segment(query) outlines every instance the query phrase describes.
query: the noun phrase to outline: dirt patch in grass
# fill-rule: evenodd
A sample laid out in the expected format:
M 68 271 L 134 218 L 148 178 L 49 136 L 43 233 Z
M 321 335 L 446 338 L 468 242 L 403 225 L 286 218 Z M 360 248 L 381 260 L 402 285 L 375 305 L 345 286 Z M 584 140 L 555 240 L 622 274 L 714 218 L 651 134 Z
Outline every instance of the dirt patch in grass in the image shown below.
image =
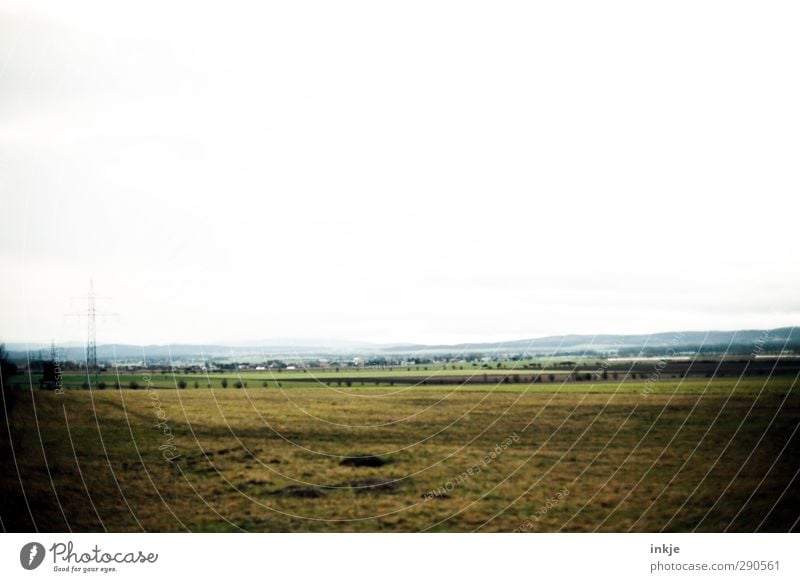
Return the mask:
M 344 459 L 339 463 L 341 466 L 360 467 L 380 467 L 386 465 L 387 461 L 379 457 L 371 455 L 364 456 L 358 456 L 348 457 Z
M 449 499 L 452 497 L 446 493 L 432 492 L 421 494 L 421 498 L 426 499 Z
M 271 493 L 274 495 L 288 496 L 293 497 L 310 499 L 323 497 L 325 493 L 322 489 L 313 486 L 295 485 L 290 485 Z

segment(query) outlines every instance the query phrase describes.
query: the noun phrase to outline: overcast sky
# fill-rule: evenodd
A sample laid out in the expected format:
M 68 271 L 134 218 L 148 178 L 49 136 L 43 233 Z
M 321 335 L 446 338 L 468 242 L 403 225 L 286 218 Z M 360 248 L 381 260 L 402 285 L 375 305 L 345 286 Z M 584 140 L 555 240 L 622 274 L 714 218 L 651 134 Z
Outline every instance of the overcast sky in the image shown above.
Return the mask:
M 800 323 L 800 262 L 797 255 L 800 201 L 800 77 L 797 73 L 800 21 L 797 2 L 468 2 L 179 2 L 0 2 L 0 340 L 12 341 L 82 340 L 86 323 L 63 315 L 84 305 L 69 298 L 85 293 L 93 275 L 102 308 L 120 316 L 98 322 L 98 343 L 216 342 L 281 337 L 434 342 L 509 339 L 563 333 L 602 333 L 775 327 Z

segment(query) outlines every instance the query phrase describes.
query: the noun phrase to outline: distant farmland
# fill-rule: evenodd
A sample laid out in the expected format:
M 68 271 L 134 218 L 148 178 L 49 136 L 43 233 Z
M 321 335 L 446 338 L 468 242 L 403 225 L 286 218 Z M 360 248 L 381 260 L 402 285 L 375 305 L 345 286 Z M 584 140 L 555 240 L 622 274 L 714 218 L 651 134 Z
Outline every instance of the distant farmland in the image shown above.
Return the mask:
M 570 370 L 521 371 L 522 376 L 555 374 L 556 380 L 437 384 L 399 383 L 410 372 L 379 376 L 377 388 L 366 375 L 309 379 L 306 372 L 240 376 L 248 387 L 232 390 L 237 374 L 228 375 L 229 389 L 221 389 L 219 375 L 211 375 L 213 389 L 192 389 L 206 377 L 139 372 L 119 376 L 123 386 L 136 381 L 139 389 L 111 389 L 111 375 L 100 376 L 107 389 L 67 389 L 62 393 L 21 387 L 12 422 L 15 467 L 7 467 L 0 477 L 3 527 L 8 530 L 83 531 L 705 531 L 787 531 L 797 527 L 800 505 L 797 456 L 800 397 L 796 373 L 710 377 L 661 371 L 656 383 L 652 374 L 575 381 Z
M 235 388 L 327 386 L 334 387 L 411 385 L 415 387 L 465 385 L 478 388 L 480 384 L 491 388 L 505 384 L 524 385 L 581 383 L 598 384 L 620 384 L 671 379 L 723 378 L 772 377 L 792 376 L 800 373 L 800 358 L 771 359 L 731 358 L 636 361 L 613 362 L 583 358 L 578 361 L 544 362 L 496 362 L 483 366 L 433 364 L 395 367 L 285 369 L 200 372 L 177 368 L 130 370 L 109 368 L 101 372 L 65 371 L 60 379 L 61 386 L 71 389 L 143 388 L 146 384 L 158 388 Z M 41 387 L 42 374 L 35 372 L 12 377 L 10 387 L 24 389 Z

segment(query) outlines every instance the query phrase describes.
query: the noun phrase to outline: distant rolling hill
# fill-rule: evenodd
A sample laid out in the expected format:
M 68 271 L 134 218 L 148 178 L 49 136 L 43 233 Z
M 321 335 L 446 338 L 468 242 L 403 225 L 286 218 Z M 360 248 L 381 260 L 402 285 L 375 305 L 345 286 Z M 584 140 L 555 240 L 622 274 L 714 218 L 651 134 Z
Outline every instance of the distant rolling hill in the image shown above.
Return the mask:
M 428 344 L 371 344 L 360 342 L 341 342 L 274 340 L 260 342 L 243 342 L 238 345 L 200 345 L 188 344 L 154 345 L 107 344 L 98 346 L 97 355 L 99 360 L 179 360 L 205 358 L 214 359 L 245 359 L 302 358 L 361 355 L 367 357 L 402 355 L 414 355 L 429 356 L 447 354 L 525 354 L 529 355 L 618 353 L 622 355 L 647 354 L 660 354 L 670 350 L 677 352 L 729 353 L 739 354 L 771 352 L 786 350 L 800 353 L 800 329 L 792 327 L 767 330 L 664 332 L 647 335 L 565 335 L 497 342 L 426 345 Z M 50 352 L 50 345 L 10 343 L 5 346 L 11 358 L 18 360 L 38 359 L 40 351 L 46 359 Z M 85 354 L 84 347 L 73 344 L 59 349 L 61 356 L 68 360 L 84 360 Z
M 471 352 L 480 351 L 551 352 L 576 351 L 643 350 L 661 348 L 671 348 L 677 351 L 705 347 L 711 347 L 724 349 L 728 346 L 753 346 L 757 342 L 763 349 L 781 347 L 785 345 L 787 349 L 800 349 L 800 328 L 785 327 L 769 330 L 661 332 L 656 334 L 622 335 L 563 335 L 529 339 L 487 343 L 467 343 L 451 345 L 407 345 L 392 347 L 383 347 L 384 351 L 419 351 L 424 352 L 457 351 Z

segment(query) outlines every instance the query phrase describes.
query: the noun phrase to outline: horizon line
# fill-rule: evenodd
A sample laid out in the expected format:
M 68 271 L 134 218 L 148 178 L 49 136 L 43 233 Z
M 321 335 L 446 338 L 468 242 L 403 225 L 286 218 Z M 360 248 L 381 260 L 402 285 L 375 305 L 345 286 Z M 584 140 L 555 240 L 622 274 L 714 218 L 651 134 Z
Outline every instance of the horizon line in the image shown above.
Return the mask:
M 373 341 L 353 339 L 336 339 L 313 337 L 285 337 L 197 342 L 189 341 L 176 341 L 143 343 L 118 341 L 98 343 L 97 346 L 106 346 L 123 345 L 141 347 L 155 346 L 160 347 L 175 345 L 191 346 L 258 347 L 260 342 L 270 343 L 283 342 L 299 342 L 316 347 L 322 347 L 327 343 L 361 344 L 379 347 L 412 345 L 435 346 L 454 346 L 470 344 L 499 344 L 512 342 L 531 341 L 564 337 L 575 337 L 642 336 L 650 336 L 668 334 L 697 333 L 731 333 L 772 331 L 786 329 L 795 330 L 799 325 L 783 325 L 776 327 L 742 328 L 726 329 L 673 329 L 660 331 L 635 333 L 619 332 L 595 333 L 554 333 L 538 336 L 523 336 L 510 339 L 494 340 L 471 340 L 454 342 L 396 341 Z M 20 341 L 0 340 L 0 345 L 30 345 L 43 346 L 77 344 L 75 347 L 85 344 L 85 339 L 77 339 L 55 342 L 51 339 L 44 341 Z M 308 342 L 320 342 L 312 345 Z

